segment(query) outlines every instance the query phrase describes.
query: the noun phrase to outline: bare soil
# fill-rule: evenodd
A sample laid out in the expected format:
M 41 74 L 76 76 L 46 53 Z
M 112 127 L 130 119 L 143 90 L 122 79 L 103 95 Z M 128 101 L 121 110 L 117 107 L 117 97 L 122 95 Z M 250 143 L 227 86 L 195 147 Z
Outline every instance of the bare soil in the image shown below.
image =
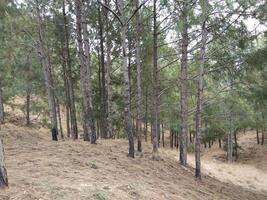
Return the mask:
M 9 188 L 0 191 L 0 199 L 25 200 L 76 200 L 98 199 L 103 200 L 107 199 L 122 200 L 134 199 L 147 200 L 210 199 L 248 199 L 252 200 L 257 199 L 267 199 L 267 192 L 263 191 L 257 191 L 225 181 L 224 182 L 208 175 L 204 175 L 201 182 L 195 179 L 193 168 L 181 166 L 174 155 L 177 155 L 175 150 L 161 150 L 160 153 L 161 158 L 158 162 L 151 159 L 151 147 L 150 143 L 144 143 L 144 152 L 142 158 L 129 159 L 126 154 L 128 145 L 126 140 L 98 140 L 98 145 L 92 145 L 86 142 L 68 140 L 64 141 L 52 142 L 50 138 L 49 130 L 44 128 L 32 127 L 24 127 L 18 124 L 16 125 L 8 123 L 1 127 L 0 137 L 3 138 L 6 152 L 6 162 L 9 179 Z

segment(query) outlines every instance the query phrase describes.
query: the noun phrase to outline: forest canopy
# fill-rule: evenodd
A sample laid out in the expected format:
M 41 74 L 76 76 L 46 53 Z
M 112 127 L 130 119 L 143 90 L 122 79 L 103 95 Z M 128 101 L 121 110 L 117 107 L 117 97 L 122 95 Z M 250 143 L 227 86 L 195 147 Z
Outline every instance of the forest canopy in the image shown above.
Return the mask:
M 264 135 L 266 130 L 267 100 L 267 34 L 266 30 L 267 14 L 267 5 L 265 0 L 224 0 L 187 0 L 183 1 L 173 0 L 92 0 L 45 0 L 0 0 L 0 122 L 5 123 L 5 105 L 12 105 L 15 98 L 19 96 L 25 99 L 25 105 L 19 108 L 25 115 L 25 123 L 30 126 L 33 118 L 39 117 L 44 125 L 51 129 L 52 140 L 71 138 L 75 140 L 81 138 L 94 144 L 100 139 L 127 138 L 129 143 L 129 156 L 135 158 L 135 152 L 142 156 L 142 142 L 151 141 L 153 148 L 152 156 L 156 161 L 160 156 L 157 149 L 165 146 L 164 133 L 167 129 L 170 134 L 170 146 L 179 145 L 179 159 L 182 165 L 187 165 L 187 151 L 194 151 L 196 156 L 196 176 L 201 178 L 200 154 L 202 149 L 217 139 L 227 152 L 227 159 L 231 162 L 238 158 L 237 134 L 244 129 L 257 129 L 258 143 L 264 144 Z M 66 127 L 62 126 L 62 115 L 66 116 Z

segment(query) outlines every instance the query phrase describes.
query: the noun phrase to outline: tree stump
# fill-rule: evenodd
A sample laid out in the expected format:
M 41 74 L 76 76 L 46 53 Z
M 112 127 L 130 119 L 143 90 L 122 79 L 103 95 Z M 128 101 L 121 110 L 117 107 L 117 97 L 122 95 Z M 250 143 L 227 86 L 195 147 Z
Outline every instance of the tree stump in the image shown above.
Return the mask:
M 8 186 L 8 182 L 7 173 L 5 166 L 5 155 L 4 151 L 3 142 L 1 138 L 0 141 L 0 188 L 4 188 Z

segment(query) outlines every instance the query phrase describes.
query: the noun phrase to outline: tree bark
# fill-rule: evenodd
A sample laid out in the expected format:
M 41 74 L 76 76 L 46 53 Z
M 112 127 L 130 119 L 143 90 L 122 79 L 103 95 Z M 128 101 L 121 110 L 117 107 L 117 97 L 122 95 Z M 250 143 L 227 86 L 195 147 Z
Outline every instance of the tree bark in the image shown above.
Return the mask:
M 153 60 L 152 79 L 152 128 L 153 148 L 153 156 L 154 158 L 158 157 L 158 111 L 158 72 L 157 61 L 158 57 L 157 53 L 157 35 L 158 37 L 157 28 L 157 8 L 156 3 L 157 5 L 157 0 L 153 0 Z
M 0 139 L 0 189 L 3 188 L 7 187 L 8 186 L 8 182 L 7 171 L 5 165 L 5 153 L 3 145 L 3 141 L 4 140 Z
M 187 144 L 188 124 L 188 95 L 187 86 L 188 82 L 187 77 L 188 57 L 188 24 L 187 17 L 188 13 L 187 8 L 187 3 L 183 1 L 182 20 L 182 48 L 181 69 L 181 78 L 180 76 L 181 82 L 181 88 L 180 93 L 181 100 L 180 98 L 181 112 L 181 126 L 180 147 L 180 157 L 179 157 L 181 164 L 185 166 L 187 163 Z
M 41 5 L 37 5 L 36 8 L 37 13 L 38 31 L 38 51 L 42 67 L 47 95 L 48 99 L 49 111 L 51 126 L 52 140 L 57 140 L 57 135 L 58 131 L 57 124 L 56 105 L 54 92 L 53 83 L 51 72 L 51 68 L 49 60 L 47 57 L 44 44 L 44 35 L 43 30 L 41 13 L 39 7 Z
M 195 163 L 196 161 L 195 175 L 197 178 L 201 178 L 201 161 L 200 157 L 201 149 L 201 142 L 202 116 L 203 96 L 204 81 L 204 77 L 205 69 L 204 71 L 205 63 L 205 55 L 206 47 L 207 35 L 208 33 L 205 25 L 205 21 L 204 20 L 202 27 L 202 36 L 201 47 L 200 58 L 199 77 L 198 84 L 197 97 L 197 101 L 196 120 L 196 125 L 195 154 Z

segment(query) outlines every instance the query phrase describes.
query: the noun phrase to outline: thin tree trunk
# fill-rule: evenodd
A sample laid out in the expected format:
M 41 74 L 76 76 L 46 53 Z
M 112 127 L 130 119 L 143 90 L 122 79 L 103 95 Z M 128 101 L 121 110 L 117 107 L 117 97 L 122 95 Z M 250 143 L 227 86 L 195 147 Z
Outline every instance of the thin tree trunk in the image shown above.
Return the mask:
M 228 162 L 232 162 L 233 160 L 233 140 L 232 142 L 233 138 L 233 135 L 231 127 L 228 135 L 228 152 L 227 150 L 228 158 Z
M 5 165 L 5 153 L 3 145 L 3 141 L 4 140 L 0 139 L 0 189 L 3 188 L 7 187 L 8 186 L 8 182 L 7 171 Z
M 179 147 L 179 132 L 177 130 L 177 150 Z
M 108 14 L 105 9 L 104 14 L 105 12 L 106 24 L 106 48 L 107 48 L 106 52 L 107 56 L 106 69 L 106 83 L 107 101 L 107 131 L 108 137 L 112 138 L 113 136 L 112 116 L 112 97 L 111 78 L 111 73 L 112 69 L 111 56 L 111 40 L 110 31 L 110 27 L 108 19 Z M 109 1 L 106 1 L 106 5 L 109 5 L 110 1 L 111 0 L 107 0 Z M 115 135 L 114 136 L 115 138 Z
M 62 126 L 61 111 L 59 101 L 56 97 L 57 110 L 58 118 L 58 120 L 59 128 L 61 136 L 62 141 L 64 139 L 64 135 Z
M 177 138 L 176 131 L 174 131 L 174 146 L 176 149 L 177 145 Z
M 145 140 L 147 143 L 148 131 L 148 86 L 146 86 L 145 102 Z
M 64 48 L 63 46 L 62 57 L 63 64 L 62 65 L 63 69 L 63 73 L 64 79 L 63 77 L 64 83 L 64 87 L 66 103 L 66 123 L 67 135 L 69 138 L 70 134 L 70 123 L 69 116 L 70 108 L 69 110 L 70 105 L 70 101 L 69 88 L 67 78 L 67 74 L 66 67 L 67 63 L 64 52 Z
M 170 129 L 170 147 L 173 148 L 173 131 L 174 130 Z
M 43 31 L 41 13 L 40 15 L 39 5 L 36 6 L 38 25 L 38 39 L 39 55 L 42 67 L 42 69 L 44 77 L 46 89 L 48 100 L 49 110 L 51 125 L 52 140 L 57 140 L 58 129 L 57 126 L 56 104 L 55 100 L 53 84 L 52 77 L 50 69 L 51 69 L 50 63 L 45 52 Z
M 141 57 L 140 36 L 141 28 L 139 11 L 137 11 L 136 16 L 136 54 L 137 80 L 137 105 L 136 109 L 137 113 L 137 126 L 136 128 L 137 134 L 138 148 L 138 152 L 141 153 L 142 151 L 142 142 L 141 123 L 142 118 L 141 113 L 142 94 L 141 83 Z M 137 10 L 139 6 L 139 0 L 135 0 L 136 8 Z
M 122 50 L 123 70 L 123 85 L 124 93 L 123 91 L 124 107 L 124 115 L 125 131 L 127 132 L 129 144 L 129 156 L 133 158 L 134 158 L 134 145 L 133 130 L 131 122 L 131 118 L 130 101 L 130 86 L 129 73 L 129 69 L 127 63 L 126 44 L 126 33 L 127 27 L 125 15 L 124 10 L 124 4 L 123 0 L 118 0 L 118 8 L 121 15 L 120 16 L 122 22 L 121 33 L 121 44 Z
M 3 93 L 2 89 L 1 80 L 0 81 L 0 124 L 4 123 L 4 106 L 3 97 Z
M 260 144 L 259 131 L 258 127 L 256 130 L 256 131 L 257 144 Z
M 200 61 L 199 76 L 197 94 L 197 101 L 196 120 L 196 125 L 195 154 L 195 162 L 196 166 L 195 171 L 195 175 L 197 178 L 201 178 L 201 160 L 200 156 L 201 150 L 201 137 L 202 131 L 201 133 L 202 125 L 202 116 L 203 96 L 204 81 L 205 65 L 205 57 L 206 47 L 207 35 L 208 33 L 205 24 L 205 20 L 202 25 L 202 39 L 201 44 Z
M 29 126 L 30 124 L 30 102 L 31 92 L 29 88 L 28 88 L 26 92 L 26 125 Z
M 69 139 L 70 135 L 70 114 L 69 107 L 70 106 L 66 105 L 66 122 L 67 136 Z
M 106 113 L 106 80 L 105 73 L 106 75 L 105 62 L 104 46 L 103 27 L 102 19 L 101 15 L 104 14 L 101 12 L 100 5 L 98 8 L 98 16 L 99 26 L 100 44 L 100 53 L 101 75 L 101 93 L 100 100 L 101 98 L 100 115 L 100 123 L 101 121 L 100 128 L 101 134 L 105 137 L 103 138 L 107 138 L 107 133 L 106 118 L 107 114 Z
M 86 112 L 83 108 L 82 113 L 82 120 L 83 134 L 83 140 L 86 141 L 90 141 L 88 127 L 86 116 Z
M 162 146 L 165 147 L 165 143 L 164 138 L 165 140 L 164 135 L 164 126 L 162 122 Z
M 187 7 L 187 3 L 183 1 L 182 21 L 183 26 L 182 29 L 182 48 L 181 69 L 181 83 L 180 98 L 181 110 L 181 126 L 180 147 L 180 155 L 179 157 L 181 164 L 185 166 L 187 163 L 187 143 L 188 123 L 188 102 L 187 81 L 188 83 L 187 76 L 188 54 L 188 34 Z
M 219 148 L 222 148 L 221 137 L 219 137 Z
M 64 60 L 66 60 L 66 78 L 68 89 L 68 99 L 69 106 L 68 104 L 69 109 L 71 125 L 71 134 L 75 140 L 76 139 L 78 138 L 78 130 L 76 112 L 75 99 L 74 95 L 73 82 L 72 72 L 71 65 L 71 60 L 69 46 L 69 32 L 68 27 L 69 25 L 65 9 L 65 0 L 63 0 L 63 8 L 64 28 L 64 33 L 65 31 L 64 38 L 65 36 L 64 41 L 65 41 L 64 46 Z
M 158 72 L 157 61 L 158 57 L 157 52 L 157 35 L 158 37 L 157 28 L 157 5 L 156 7 L 157 0 L 153 0 L 153 60 L 152 79 L 152 125 L 153 147 L 153 156 L 154 158 L 158 157 L 158 111 Z
M 262 128 L 262 132 L 261 145 L 265 144 L 264 143 L 265 137 L 265 130 L 266 129 Z
M 234 133 L 234 138 L 235 144 L 234 148 L 235 152 L 235 160 L 239 159 L 238 158 L 238 149 L 237 136 L 237 131 L 239 130 L 235 130 Z
M 5 119 L 4 114 L 4 107 L 3 94 L 1 86 L 1 82 L 0 84 L 0 124 L 4 123 L 4 117 Z
M 90 127 L 91 133 L 91 142 L 92 144 L 96 144 L 96 134 L 95 129 L 94 116 L 92 104 L 91 78 L 90 73 L 90 65 L 89 58 L 90 60 L 89 47 L 89 43 L 87 25 L 85 19 L 85 9 L 82 1 L 81 0 L 77 0 L 75 1 L 76 5 L 76 27 L 79 56 L 80 64 L 81 85 L 82 89 L 83 99 L 84 108 L 86 109 L 85 114 L 86 112 L 86 120 L 88 120 L 88 123 Z M 85 135 L 87 134 L 85 131 L 84 136 L 85 134 L 84 140 L 85 138 L 88 142 L 88 136 Z M 84 50 L 83 47 L 83 43 L 84 45 Z

